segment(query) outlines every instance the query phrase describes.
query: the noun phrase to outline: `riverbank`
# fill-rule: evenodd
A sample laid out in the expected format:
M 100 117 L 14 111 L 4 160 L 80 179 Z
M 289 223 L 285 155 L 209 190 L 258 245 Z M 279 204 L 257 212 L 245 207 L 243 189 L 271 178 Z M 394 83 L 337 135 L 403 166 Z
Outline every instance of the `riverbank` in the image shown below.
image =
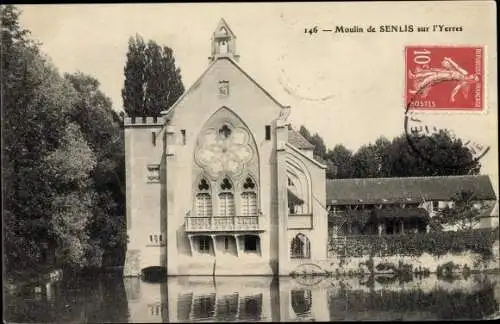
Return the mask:
M 3 287 L 4 291 L 13 292 L 25 289 L 33 290 L 38 293 L 43 293 L 47 286 L 65 280 L 72 280 L 72 278 L 96 277 L 104 275 L 108 275 L 121 276 L 123 272 L 123 266 L 115 266 L 114 267 L 83 269 L 79 271 L 48 268 L 40 268 L 36 270 L 28 270 L 21 272 L 12 273 L 4 279 Z
M 305 275 L 346 276 L 369 275 L 383 274 L 394 275 L 414 274 L 418 275 L 435 274 L 445 276 L 450 276 L 477 273 L 500 273 L 500 260 L 498 250 L 498 240 L 493 247 L 497 249 L 492 258 L 485 259 L 481 254 L 471 252 L 451 253 L 439 256 L 431 255 L 425 253 L 419 256 L 406 256 L 398 255 L 381 257 L 377 256 L 347 257 L 333 257 L 323 260 L 297 260 L 290 266 L 290 276 Z

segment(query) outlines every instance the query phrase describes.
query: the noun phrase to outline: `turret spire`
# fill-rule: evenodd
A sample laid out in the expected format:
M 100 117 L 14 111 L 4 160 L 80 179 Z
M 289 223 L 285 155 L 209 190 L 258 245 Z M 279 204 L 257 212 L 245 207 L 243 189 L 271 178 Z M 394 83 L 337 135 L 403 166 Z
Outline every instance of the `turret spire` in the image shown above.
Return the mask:
M 220 57 L 228 57 L 238 62 L 239 57 L 236 53 L 236 37 L 230 28 L 225 20 L 221 18 L 218 24 L 216 29 L 213 34 L 211 41 L 211 56 L 209 57 L 210 63 Z

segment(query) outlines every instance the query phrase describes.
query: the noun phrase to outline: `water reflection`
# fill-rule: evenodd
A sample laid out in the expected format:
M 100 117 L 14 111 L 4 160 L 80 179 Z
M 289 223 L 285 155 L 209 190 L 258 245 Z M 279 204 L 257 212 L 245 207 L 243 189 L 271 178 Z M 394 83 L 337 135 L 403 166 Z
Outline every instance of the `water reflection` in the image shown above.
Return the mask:
M 179 277 L 167 279 L 168 291 L 168 299 L 172 301 L 168 306 L 172 311 L 172 317 L 168 321 L 251 321 L 256 322 L 273 320 L 272 307 L 272 291 L 277 292 L 277 279 L 266 277 L 231 277 L 209 278 L 201 277 L 183 278 Z
M 117 276 L 81 277 L 41 287 L 28 287 L 5 294 L 4 319 L 8 322 L 42 322 L 83 323 L 122 322 L 222 322 L 245 321 L 252 322 L 285 321 L 405 320 L 481 319 L 498 312 L 500 300 L 500 275 L 476 275 L 447 281 L 435 277 L 388 280 L 377 278 L 354 278 L 311 280 L 298 278 L 240 277 L 181 277 L 169 278 L 161 282 L 150 282 L 135 278 L 121 278 Z

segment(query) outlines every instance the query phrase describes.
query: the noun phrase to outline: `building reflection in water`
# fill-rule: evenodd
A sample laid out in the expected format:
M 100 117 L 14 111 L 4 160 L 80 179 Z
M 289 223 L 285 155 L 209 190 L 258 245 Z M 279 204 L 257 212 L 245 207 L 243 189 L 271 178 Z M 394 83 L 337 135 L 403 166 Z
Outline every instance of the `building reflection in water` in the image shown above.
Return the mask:
M 397 280 L 366 280 L 362 278 L 325 278 L 319 281 L 288 278 L 275 279 L 268 277 L 206 277 L 179 277 L 169 278 L 161 282 L 150 282 L 137 278 L 122 278 L 118 276 L 107 276 L 74 278 L 53 284 L 30 286 L 4 292 L 4 318 L 6 322 L 39 323 L 70 323 L 179 322 L 218 322 L 241 321 L 251 322 L 310 321 L 362 321 L 366 320 L 389 321 L 465 319 L 479 319 L 498 314 L 500 301 L 500 274 L 487 276 L 480 275 L 450 280 L 440 280 L 433 276 L 401 282 Z
M 432 277 L 410 283 L 377 284 L 367 285 L 358 278 L 336 280 L 330 278 L 312 284 L 291 278 L 251 277 L 172 277 L 160 283 L 152 283 L 136 278 L 124 278 L 129 308 L 129 322 L 228 322 L 239 321 L 258 322 L 281 321 L 334 321 L 357 320 L 422 320 L 480 318 L 498 311 L 499 305 L 498 287 L 493 289 L 496 280 L 482 280 L 476 278 L 462 279 L 451 284 Z
M 320 287 L 306 289 L 292 279 L 281 279 L 278 285 L 278 278 L 266 277 L 193 277 L 174 277 L 159 283 L 152 283 L 136 278 L 124 278 L 129 306 L 130 322 L 171 322 L 204 321 L 214 322 L 241 321 L 260 322 L 281 321 L 328 320 L 327 293 Z
M 162 312 L 164 322 L 205 321 L 250 321 L 254 322 L 265 321 L 271 321 L 276 318 L 273 314 L 273 301 L 272 291 L 276 291 L 277 280 L 269 277 L 222 277 L 218 278 L 208 277 L 174 277 L 161 284 L 168 286 L 168 290 L 164 296 L 164 305 L 168 307 L 169 312 Z M 129 321 L 145 321 L 140 311 L 134 312 L 130 310 L 131 317 Z M 158 301 L 157 296 L 151 291 L 148 298 Z M 138 279 L 131 279 L 139 282 L 141 293 L 143 282 Z M 153 288 L 147 284 L 146 289 Z M 132 317 L 134 313 L 138 316 Z M 279 310 L 275 306 L 275 311 Z

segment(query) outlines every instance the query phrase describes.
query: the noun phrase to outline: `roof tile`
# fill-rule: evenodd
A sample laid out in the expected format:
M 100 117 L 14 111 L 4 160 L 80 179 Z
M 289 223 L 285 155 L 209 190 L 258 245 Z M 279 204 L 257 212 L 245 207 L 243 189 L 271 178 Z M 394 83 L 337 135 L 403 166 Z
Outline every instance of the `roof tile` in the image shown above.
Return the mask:
M 447 176 L 425 177 L 383 178 L 341 179 L 329 179 L 326 184 L 327 200 L 327 205 L 356 204 L 393 203 L 417 203 L 426 200 L 450 200 L 459 190 L 472 190 L 479 200 L 496 200 L 496 195 L 491 183 L 489 176 L 485 175 L 477 176 Z
M 296 131 L 292 129 L 288 129 L 288 143 L 299 149 L 308 149 L 312 150 L 314 149 L 314 145 L 309 142 L 303 135 Z

